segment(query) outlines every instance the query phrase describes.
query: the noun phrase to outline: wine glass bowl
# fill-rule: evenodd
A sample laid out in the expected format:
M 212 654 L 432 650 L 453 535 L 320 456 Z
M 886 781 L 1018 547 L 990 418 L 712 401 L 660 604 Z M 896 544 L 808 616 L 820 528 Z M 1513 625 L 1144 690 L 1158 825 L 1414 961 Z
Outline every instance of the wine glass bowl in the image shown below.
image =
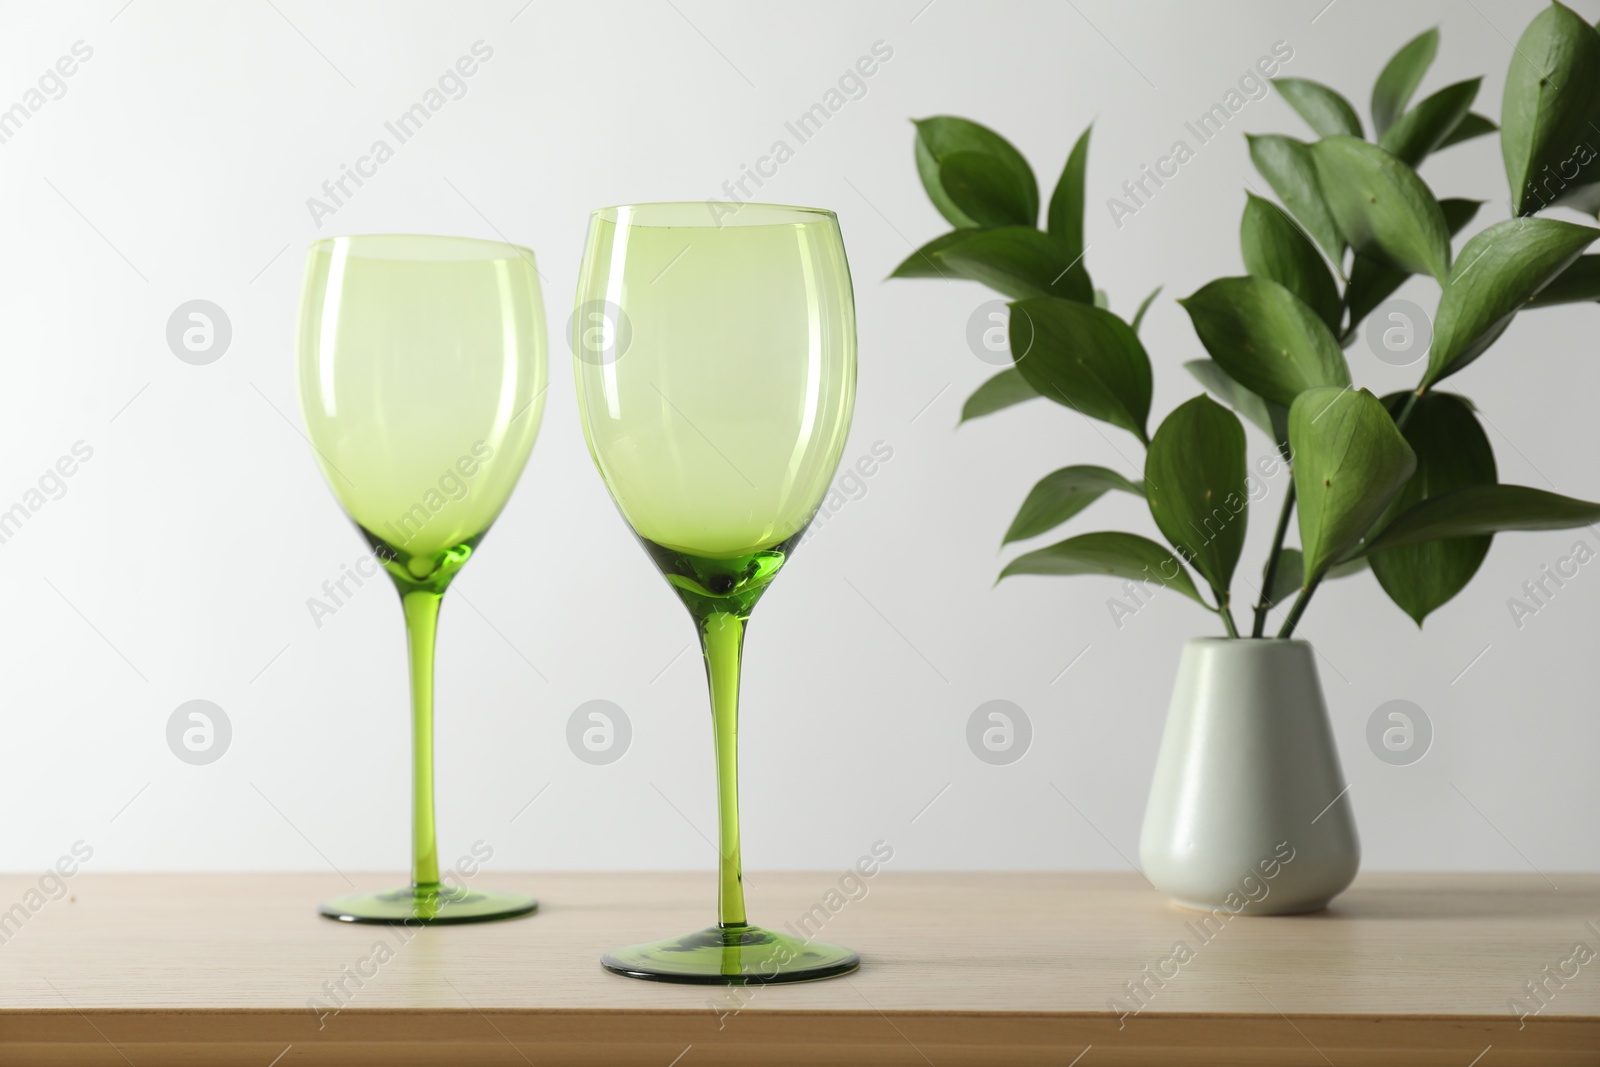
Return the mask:
M 441 598 L 504 507 L 526 464 L 540 423 L 546 380 L 545 328 L 536 266 L 529 250 L 501 242 L 438 236 L 362 235 L 327 239 L 311 245 L 303 285 L 297 342 L 299 391 L 309 440 L 331 489 L 395 583 L 401 598 L 408 638 L 413 732 L 413 875 L 410 887 L 326 902 L 321 914 L 344 921 L 452 923 L 526 915 L 538 907 L 533 897 L 441 885 L 434 824 L 433 785 L 433 679 L 435 635 Z
M 540 424 L 546 380 L 543 313 L 532 253 L 508 244 L 453 237 L 368 235 L 325 239 L 311 245 L 298 343 L 302 409 L 318 460 L 340 504 L 380 555 L 399 561 L 402 572 L 422 581 L 462 546 L 473 547 L 497 517 L 521 474 Z
M 592 456 L 620 512 L 690 613 L 698 630 L 710 685 L 718 774 L 719 924 L 686 936 L 614 950 L 601 963 L 615 973 L 652 980 L 741 984 L 802 981 L 846 973 L 860 964 L 854 951 L 754 927 L 746 920 L 739 849 L 737 769 L 738 685 L 745 627 L 754 606 L 791 556 L 828 489 L 844 447 L 854 403 L 856 356 L 855 318 L 849 272 L 836 217 L 820 209 L 746 203 L 720 218 L 699 202 L 609 207 L 593 214 L 581 272 L 572 336 L 580 411 Z
M 717 229 L 703 204 L 661 204 L 606 209 L 595 214 L 583 268 L 584 291 L 607 298 L 615 287 L 616 334 L 628 340 L 608 363 L 577 360 L 590 451 L 625 518 L 641 538 L 671 548 L 719 558 L 782 542 L 804 529 L 826 490 L 844 444 L 854 393 L 854 316 L 848 268 L 831 212 L 748 204 Z M 594 342 L 579 338 L 580 351 Z

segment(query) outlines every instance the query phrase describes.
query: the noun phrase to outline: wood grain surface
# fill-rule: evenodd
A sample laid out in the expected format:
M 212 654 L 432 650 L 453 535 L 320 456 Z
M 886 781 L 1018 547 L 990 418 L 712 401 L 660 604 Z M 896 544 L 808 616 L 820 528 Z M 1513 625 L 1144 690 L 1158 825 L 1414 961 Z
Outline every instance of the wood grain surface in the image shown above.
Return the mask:
M 0 1064 L 279 1064 L 613 1064 L 688 1067 L 717 1063 L 1033 1064 L 1431 1064 L 1482 1067 L 1522 1064 L 1600 1064 L 1600 875 L 1367 873 L 1325 913 L 1294 918 L 1212 917 L 1173 908 L 1135 873 L 883 873 L 841 886 L 841 873 L 753 874 L 748 881 L 753 918 L 776 928 L 812 915 L 822 938 L 858 949 L 864 967 L 851 977 L 795 986 L 733 989 L 636 982 L 606 974 L 597 963 L 602 950 L 709 925 L 715 888 L 710 874 L 481 874 L 475 885 L 532 890 L 543 902 L 539 915 L 498 924 L 414 930 L 332 923 L 315 915 L 317 900 L 351 891 L 339 874 L 76 874 L 57 900 L 37 876 L 0 875 Z M 350 874 L 361 890 L 396 884 L 403 878 Z

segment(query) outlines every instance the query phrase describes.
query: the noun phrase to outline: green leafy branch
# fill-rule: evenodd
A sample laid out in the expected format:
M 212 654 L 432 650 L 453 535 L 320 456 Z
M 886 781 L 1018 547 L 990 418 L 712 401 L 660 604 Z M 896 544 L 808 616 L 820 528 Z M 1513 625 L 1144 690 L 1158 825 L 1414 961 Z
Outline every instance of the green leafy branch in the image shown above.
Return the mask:
M 1386 65 L 1371 92 L 1372 141 L 1352 105 L 1334 89 L 1308 79 L 1277 79 L 1273 85 L 1319 137 L 1249 136 L 1251 160 L 1283 206 L 1248 192 L 1239 234 L 1245 275 L 1216 279 L 1180 301 L 1209 357 L 1184 364 L 1207 392 L 1179 406 L 1148 433 L 1153 372 L 1137 330 L 1159 289 L 1126 322 L 1107 308 L 1085 265 L 1084 200 L 1090 130 L 1075 142 L 1038 229 L 1039 186 L 1026 159 L 998 133 L 962 118 L 938 117 L 917 122 L 916 159 L 923 186 L 953 229 L 914 252 L 892 275 L 979 280 L 1012 299 L 1008 339 L 1014 363 L 968 397 L 963 422 L 1042 396 L 1131 433 L 1147 448 L 1141 481 L 1095 466 L 1065 466 L 1037 482 L 1005 535 L 1003 545 L 1035 537 L 1066 523 L 1110 490 L 1142 496 L 1167 547 L 1137 534 L 1107 531 L 1080 535 L 1014 558 L 1000 574 L 1106 574 L 1177 590 L 1218 615 L 1228 635 L 1238 636 L 1230 592 L 1245 540 L 1250 493 L 1243 417 L 1268 435 L 1291 470 L 1254 607 L 1250 636 L 1263 637 L 1270 610 L 1292 599 L 1278 637 L 1290 637 L 1322 581 L 1370 568 L 1387 595 L 1419 624 L 1469 583 L 1499 531 L 1576 527 L 1600 520 L 1600 505 L 1499 482 L 1493 451 L 1470 400 L 1435 388 L 1490 349 L 1522 310 L 1600 299 L 1600 256 L 1583 254 L 1600 229 L 1532 216 L 1550 205 L 1600 210 L 1600 32 L 1555 2 L 1531 22 L 1515 48 L 1502 103 L 1503 130 L 1473 110 L 1481 79 L 1459 82 L 1411 103 L 1439 48 L 1436 29 L 1409 41 Z M 1369 317 L 1411 276 L 1421 274 L 1441 285 L 1427 365 L 1415 389 L 1381 398 L 1354 386 L 1344 353 Z M 1481 202 L 1438 198 L 1416 169 L 1433 154 L 1470 139 L 1497 134 L 1505 157 L 1514 217 L 1487 227 L 1453 253 L 1452 241 L 1474 219 Z M 1210 587 L 1210 602 L 1199 592 L 1190 568 Z M 1300 546 L 1285 544 L 1293 520 Z

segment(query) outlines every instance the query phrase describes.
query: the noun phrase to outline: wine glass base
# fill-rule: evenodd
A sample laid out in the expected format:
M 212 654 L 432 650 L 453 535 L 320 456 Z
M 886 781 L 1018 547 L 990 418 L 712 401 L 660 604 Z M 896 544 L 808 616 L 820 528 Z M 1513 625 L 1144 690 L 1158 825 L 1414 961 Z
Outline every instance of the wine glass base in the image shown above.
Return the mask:
M 458 887 L 432 886 L 410 886 L 396 890 L 347 896 L 319 904 L 319 914 L 342 922 L 417 925 L 438 925 L 472 923 L 514 918 L 533 914 L 538 909 L 538 900 L 525 894 L 482 891 Z
M 745 985 L 813 981 L 847 974 L 859 968 L 861 958 L 853 951 L 840 946 L 795 937 L 754 926 L 712 927 L 679 937 L 616 949 L 602 956 L 602 966 L 613 973 L 643 980 L 679 983 Z

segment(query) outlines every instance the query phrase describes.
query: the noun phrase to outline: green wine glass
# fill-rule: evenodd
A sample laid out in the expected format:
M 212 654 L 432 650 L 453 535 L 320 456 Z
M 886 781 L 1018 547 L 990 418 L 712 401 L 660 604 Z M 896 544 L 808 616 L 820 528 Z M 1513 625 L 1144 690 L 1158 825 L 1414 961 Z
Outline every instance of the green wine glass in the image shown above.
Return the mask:
M 688 935 L 613 950 L 602 958 L 604 968 L 629 977 L 674 982 L 748 984 L 804 981 L 848 973 L 860 965 L 852 950 L 762 929 L 747 922 L 741 872 L 737 769 L 738 695 L 743 638 L 750 613 L 800 540 L 829 487 L 848 433 L 855 392 L 856 342 L 852 288 L 837 219 L 827 210 L 746 203 L 729 215 L 694 202 L 610 207 L 592 215 L 572 328 L 577 390 L 590 452 L 623 517 L 689 611 L 699 634 L 709 681 L 717 767 L 720 851 L 718 925 Z
M 436 627 L 443 595 L 503 509 L 526 463 L 540 423 L 546 384 L 545 323 L 533 253 L 506 243 L 444 236 L 362 235 L 318 240 L 310 249 L 303 288 L 297 341 L 299 393 L 310 440 L 326 480 L 400 593 L 408 639 L 413 737 L 412 885 L 397 890 L 344 897 L 321 904 L 321 915 L 350 922 L 445 924 L 507 918 L 535 912 L 538 903 L 531 896 L 442 885 L 434 819 L 433 742 L 433 681 Z

